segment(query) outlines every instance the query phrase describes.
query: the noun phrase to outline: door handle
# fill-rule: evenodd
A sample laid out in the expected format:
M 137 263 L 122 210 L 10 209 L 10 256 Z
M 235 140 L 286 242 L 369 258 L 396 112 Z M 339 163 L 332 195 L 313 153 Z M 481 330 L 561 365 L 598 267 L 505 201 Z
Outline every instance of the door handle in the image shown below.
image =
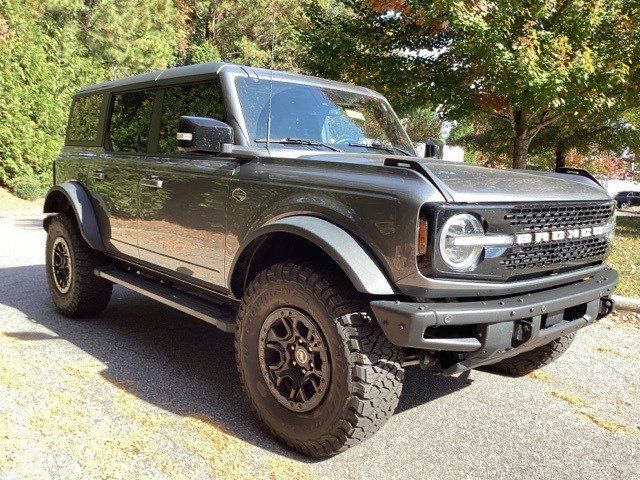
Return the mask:
M 106 178 L 106 173 L 102 171 L 94 171 L 91 175 L 92 178 L 100 181 L 104 181 Z
M 141 186 L 144 186 L 157 189 L 161 189 L 163 185 L 163 181 L 157 178 L 159 177 L 155 176 L 151 176 L 150 178 L 141 180 Z

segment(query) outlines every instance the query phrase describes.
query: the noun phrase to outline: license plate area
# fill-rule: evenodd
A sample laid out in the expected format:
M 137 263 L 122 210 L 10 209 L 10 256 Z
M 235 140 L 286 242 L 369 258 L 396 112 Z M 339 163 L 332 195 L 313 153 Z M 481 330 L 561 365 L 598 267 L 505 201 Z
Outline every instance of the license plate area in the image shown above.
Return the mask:
M 587 311 L 587 304 L 586 303 L 574 306 L 573 306 L 559 312 L 555 312 L 542 315 L 541 322 L 541 330 L 543 330 L 558 324 L 563 321 L 574 321 L 583 318 Z

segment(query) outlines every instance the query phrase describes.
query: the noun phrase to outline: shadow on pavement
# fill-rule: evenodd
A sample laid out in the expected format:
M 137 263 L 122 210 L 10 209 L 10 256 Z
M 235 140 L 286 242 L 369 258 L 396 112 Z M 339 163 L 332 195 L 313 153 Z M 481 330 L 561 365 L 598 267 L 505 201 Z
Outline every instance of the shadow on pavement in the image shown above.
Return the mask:
M 233 337 L 206 323 L 117 286 L 109 307 L 100 315 L 86 320 L 72 320 L 64 318 L 55 311 L 49 297 L 42 265 L 0 268 L 0 303 L 20 311 L 32 321 L 49 329 L 53 334 L 30 332 L 7 332 L 7 336 L 26 341 L 36 341 L 60 338 L 72 343 L 107 366 L 100 374 L 114 385 L 140 398 L 175 414 L 189 416 L 195 415 L 209 419 L 227 432 L 263 449 L 304 462 L 314 461 L 284 448 L 260 427 L 242 393 L 235 365 Z M 403 394 L 396 413 L 403 412 L 461 389 L 471 383 L 467 375 L 455 378 L 438 376 L 411 366 L 407 371 Z
M 14 226 L 23 230 L 34 230 L 41 231 L 43 227 L 43 220 L 39 218 L 15 218 L 12 222 Z

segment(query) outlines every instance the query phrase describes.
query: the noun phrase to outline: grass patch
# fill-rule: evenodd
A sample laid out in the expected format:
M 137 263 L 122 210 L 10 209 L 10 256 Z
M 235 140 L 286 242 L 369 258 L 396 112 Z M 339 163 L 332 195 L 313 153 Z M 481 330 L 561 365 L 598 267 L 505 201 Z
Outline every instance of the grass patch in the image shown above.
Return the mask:
M 30 201 L 22 199 L 14 195 L 4 188 L 0 187 L 0 212 L 29 210 L 40 211 L 42 210 L 43 199 L 41 199 L 34 201 Z
M 640 217 L 622 217 L 618 216 L 617 221 L 616 233 L 613 243 L 611 254 L 608 260 L 608 264 L 619 272 L 620 276 L 620 282 L 615 292 L 618 295 L 634 297 L 640 297 Z

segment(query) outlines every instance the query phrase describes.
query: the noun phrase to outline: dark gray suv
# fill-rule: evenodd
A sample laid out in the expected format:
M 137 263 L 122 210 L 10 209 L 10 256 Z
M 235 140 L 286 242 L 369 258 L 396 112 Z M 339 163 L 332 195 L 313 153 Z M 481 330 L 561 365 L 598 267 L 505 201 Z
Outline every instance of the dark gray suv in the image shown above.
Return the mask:
M 401 393 L 404 368 L 420 364 L 448 375 L 483 366 L 510 375 L 522 375 L 550 362 L 568 348 L 576 331 L 610 312 L 618 273 L 604 266 L 614 229 L 614 201 L 586 171 L 549 172 L 495 170 L 419 157 L 385 97 L 368 89 L 311 77 L 214 62 L 153 72 L 83 88 L 73 99 L 65 146 L 54 164 L 55 185 L 46 197 L 46 272 L 53 300 L 59 312 L 72 318 L 93 315 L 107 307 L 114 284 L 120 284 L 235 334 L 237 368 L 250 404 L 269 430 L 291 447 L 314 457 L 338 452 L 370 436 L 392 415 Z

